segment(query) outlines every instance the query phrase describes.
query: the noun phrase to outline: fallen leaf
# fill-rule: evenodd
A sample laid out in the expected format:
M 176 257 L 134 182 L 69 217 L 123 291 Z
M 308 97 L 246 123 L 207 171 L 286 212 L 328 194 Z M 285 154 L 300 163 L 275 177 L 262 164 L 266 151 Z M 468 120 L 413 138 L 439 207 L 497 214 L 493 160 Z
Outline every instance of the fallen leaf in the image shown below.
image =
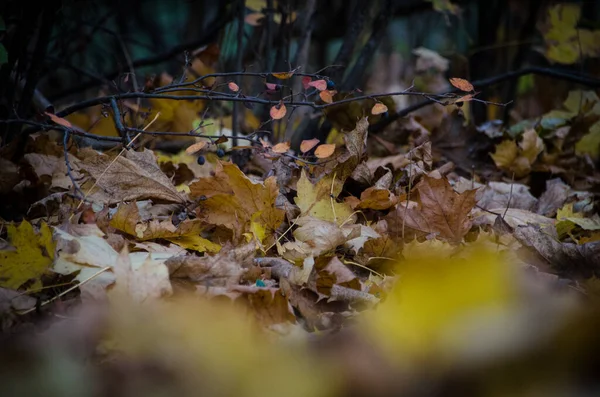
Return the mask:
M 113 204 L 123 201 L 131 201 L 147 199 L 153 199 L 184 204 L 185 200 L 165 174 L 161 171 L 151 150 L 145 149 L 141 153 L 130 150 L 123 156 L 119 156 L 113 161 L 109 156 L 100 154 L 96 156 L 90 157 L 81 162 L 81 168 L 90 173 L 95 180 L 97 190 L 90 195 L 90 199 L 102 203 Z
M 413 206 L 408 208 L 402 203 L 398 204 L 396 210 L 386 217 L 391 234 L 401 235 L 403 229 L 411 235 L 424 236 L 433 233 L 442 239 L 448 240 L 455 243 L 460 243 L 472 225 L 468 215 L 475 205 L 475 190 L 465 192 L 461 194 L 455 192 L 446 178 L 435 179 L 425 175 L 416 187 L 418 194 L 418 207 Z
M 250 286 L 235 286 L 232 291 L 242 293 L 241 301 L 250 309 L 252 315 L 254 315 L 259 324 L 266 326 L 288 322 L 295 323 L 296 319 L 288 299 L 279 288 L 269 288 Z
M 294 200 L 300 209 L 302 214 L 325 221 L 337 223 L 339 226 L 353 217 L 353 211 L 347 203 L 339 203 L 334 199 L 340 192 L 340 188 L 339 184 L 333 183 L 332 177 L 325 177 L 320 179 L 314 186 L 309 180 L 304 170 L 302 170 L 301 177 L 297 184 L 297 196 Z M 330 197 L 332 190 L 332 184 L 334 198 Z
M 274 232 L 283 221 L 285 212 L 275 207 L 276 202 L 279 191 L 275 177 L 270 177 L 261 183 L 252 182 L 247 176 L 242 173 L 236 165 L 229 163 L 218 162 L 215 171 L 215 177 L 203 178 L 189 186 L 192 197 L 206 197 L 198 209 L 198 216 L 205 221 L 214 225 L 222 225 L 234 232 L 235 239 L 239 239 L 245 233 L 252 233 L 251 226 L 252 222 L 259 222 L 264 228 L 268 239 L 272 238 Z
M 39 232 L 35 232 L 32 225 L 28 221 L 24 221 L 17 227 L 12 224 L 7 224 L 7 232 L 8 240 L 15 249 L 10 249 L 0 250 L 0 287 L 3 287 L 16 290 L 29 280 L 34 282 L 27 288 L 34 289 L 41 287 L 41 276 L 48 271 L 54 258 L 55 243 L 53 242 L 51 230 L 45 222 L 42 222 Z
M 347 239 L 337 224 L 331 222 L 309 217 L 301 217 L 296 220 L 296 224 L 301 226 L 293 232 L 295 239 L 307 244 L 310 248 L 310 255 L 315 257 L 327 252 L 336 250 L 335 248 L 345 243 Z
M 374 187 L 370 187 L 361 192 L 360 202 L 357 208 L 360 209 L 366 209 L 383 210 L 388 209 L 394 206 L 398 201 L 396 196 L 391 192 L 387 189 L 381 189 Z

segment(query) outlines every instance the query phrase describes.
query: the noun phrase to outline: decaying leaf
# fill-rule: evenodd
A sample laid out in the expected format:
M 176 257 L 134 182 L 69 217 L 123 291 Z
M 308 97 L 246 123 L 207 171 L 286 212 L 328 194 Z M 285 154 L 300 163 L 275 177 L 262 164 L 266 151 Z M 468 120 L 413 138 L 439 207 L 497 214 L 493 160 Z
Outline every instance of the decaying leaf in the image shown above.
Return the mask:
M 181 203 L 185 202 L 183 196 L 179 193 L 166 175 L 162 172 L 157 164 L 155 156 L 152 151 L 146 149 L 141 152 L 127 151 L 124 156 L 120 156 L 113 160 L 108 156 L 102 154 L 87 158 L 81 164 L 81 168 L 90 173 L 96 182 L 96 186 L 89 199 L 103 203 L 113 204 L 123 201 L 131 201 L 147 199 L 163 200 L 168 202 Z
M 461 194 L 455 192 L 445 178 L 439 179 L 424 176 L 416 187 L 418 194 L 418 206 L 408 206 L 402 202 L 398 204 L 396 210 L 386 217 L 391 233 L 397 235 L 402 235 L 402 229 L 410 235 L 423 236 L 434 233 L 438 238 L 451 241 L 456 243 L 460 242 L 471 227 L 471 222 L 468 215 L 475 205 L 475 197 L 476 191 L 467 191 Z
M 239 239 L 245 233 L 252 233 L 252 223 L 259 223 L 265 230 L 265 236 L 271 238 L 274 232 L 284 220 L 284 211 L 274 207 L 279 193 L 275 177 L 270 177 L 261 183 L 255 183 L 240 171 L 236 164 L 218 162 L 215 172 L 215 177 L 203 178 L 189 186 L 192 197 L 206 197 L 198 209 L 198 214 L 201 219 L 213 225 L 222 225 L 234 232 L 235 239 Z

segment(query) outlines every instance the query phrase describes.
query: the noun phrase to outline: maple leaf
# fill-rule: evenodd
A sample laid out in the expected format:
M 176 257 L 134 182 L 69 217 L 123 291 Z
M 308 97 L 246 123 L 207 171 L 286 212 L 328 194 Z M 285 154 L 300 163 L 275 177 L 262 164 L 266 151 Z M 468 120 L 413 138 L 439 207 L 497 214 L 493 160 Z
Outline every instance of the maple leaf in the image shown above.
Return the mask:
M 496 151 L 491 156 L 496 164 L 499 168 L 510 172 L 514 172 L 516 178 L 520 178 L 526 176 L 530 172 L 532 165 L 536 160 L 538 156 L 544 149 L 544 144 L 542 140 L 533 129 L 529 129 L 523 133 L 522 139 L 518 146 L 515 141 L 509 140 L 505 140 L 496 146 Z
M 232 291 L 242 293 L 240 301 L 245 304 L 261 325 L 268 326 L 287 322 L 296 323 L 296 318 L 287 297 L 282 294 L 280 288 L 268 288 L 252 286 L 235 286 Z
M 210 178 L 202 178 L 189 186 L 192 197 L 204 196 L 208 199 L 201 202 L 198 212 L 200 218 L 213 225 L 222 225 L 234 232 L 234 238 L 238 239 L 245 233 L 252 233 L 252 223 L 259 223 L 265 230 L 264 235 L 270 238 L 283 221 L 285 212 L 275 207 L 275 204 L 279 191 L 275 177 L 270 177 L 261 183 L 254 183 L 234 164 L 230 163 L 218 162 L 215 171 L 215 176 Z
M 32 225 L 28 221 L 24 221 L 17 227 L 11 223 L 7 227 L 7 232 L 8 238 L 14 249 L 0 250 L 0 287 L 4 287 L 12 289 L 17 289 L 27 281 L 33 280 L 33 284 L 29 287 L 33 289 L 41 287 L 40 277 L 48 270 L 54 258 L 55 245 L 52 239 L 52 232 L 46 223 L 42 222 L 39 233 L 35 232 Z
M 407 207 L 404 203 L 399 203 L 396 210 L 386 216 L 391 234 L 401 235 L 403 227 L 412 235 L 421 236 L 433 233 L 437 234 L 439 238 L 448 240 L 457 243 L 461 241 L 472 225 L 468 215 L 475 205 L 475 190 L 467 191 L 461 194 L 455 192 L 446 178 L 436 179 L 425 175 L 416 187 L 419 195 L 418 200 L 418 206 Z
M 147 222 L 143 222 L 140 216 L 138 207 L 136 203 L 131 203 L 120 205 L 110 221 L 110 225 L 116 229 L 135 237 L 140 241 L 163 239 L 167 240 L 186 249 L 191 249 L 200 252 L 217 252 L 221 249 L 220 245 L 214 243 L 200 236 L 205 227 L 201 220 L 185 220 L 176 227 L 170 220 L 162 221 L 152 220 Z
M 163 200 L 169 202 L 182 203 L 186 201 L 176 189 L 169 178 L 162 172 L 157 163 L 156 158 L 151 150 L 145 149 L 141 152 L 136 152 L 132 150 L 127 151 L 124 156 L 119 156 L 113 161 L 108 155 L 99 155 L 87 158 L 81 164 L 81 168 L 90 173 L 95 180 L 97 190 L 88 197 L 93 200 L 113 204 L 123 201 L 131 201 L 147 199 Z
M 297 196 L 294 200 L 303 214 L 325 221 L 337 223 L 339 225 L 345 222 L 353 216 L 352 208 L 346 203 L 338 203 L 334 198 L 341 192 L 341 186 L 338 180 L 334 181 L 332 176 L 328 176 L 320 179 L 314 186 L 309 180 L 304 170 L 302 170 L 301 177 L 297 184 Z M 333 189 L 333 197 L 331 197 Z

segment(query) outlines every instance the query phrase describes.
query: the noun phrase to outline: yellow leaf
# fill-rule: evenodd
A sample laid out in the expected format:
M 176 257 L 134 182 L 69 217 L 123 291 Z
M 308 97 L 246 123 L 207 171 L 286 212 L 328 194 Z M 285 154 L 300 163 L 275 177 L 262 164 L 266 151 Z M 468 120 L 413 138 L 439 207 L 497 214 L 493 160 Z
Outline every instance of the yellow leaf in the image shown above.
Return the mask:
M 534 129 L 529 129 L 523 133 L 522 139 L 519 145 L 521 150 L 520 154 L 529 160 L 529 163 L 532 164 L 536 159 L 539 154 L 543 151 L 544 147 L 543 141 L 538 135 Z
M 387 106 L 382 103 L 376 103 L 371 110 L 371 113 L 374 115 L 378 115 L 387 112 L 388 110 Z
M 278 79 L 283 80 L 289 79 L 294 75 L 294 71 L 289 71 L 291 72 L 274 72 L 273 71 L 272 76 Z
M 367 314 L 362 325 L 368 334 L 395 360 L 408 360 L 428 357 L 438 361 L 450 358 L 456 359 L 462 353 L 472 352 L 472 335 L 476 335 L 491 324 L 502 323 L 514 305 L 518 293 L 515 287 L 513 267 L 498 253 L 473 242 L 469 247 L 459 250 L 431 239 L 422 243 L 414 243 L 422 247 L 402 252 L 406 259 L 397 265 L 396 273 L 400 275 L 400 280 L 377 310 Z
M 332 183 L 332 176 L 325 177 L 319 180 L 314 186 L 309 180 L 303 169 L 301 177 L 297 184 L 297 189 L 298 195 L 294 200 L 302 212 L 303 215 L 307 215 L 322 220 L 330 222 L 334 222 L 340 225 L 349 219 L 354 217 L 352 209 L 348 203 L 338 203 L 335 199 L 331 197 Z M 341 191 L 341 184 L 333 182 L 333 196 L 336 197 Z
M 283 118 L 285 116 L 286 112 L 286 108 L 282 101 L 277 105 L 274 105 L 270 110 L 270 115 L 274 120 L 278 120 Z
M 25 220 L 17 227 L 11 224 L 7 228 L 8 238 L 15 250 L 4 250 L 0 251 L 0 286 L 12 289 L 17 289 L 26 282 L 34 279 L 34 283 L 29 287 L 33 289 L 41 286 L 40 278 L 47 270 L 53 261 L 55 245 L 52 238 L 52 232 L 46 223 L 42 223 L 39 233 L 35 232 L 31 224 Z
M 323 144 L 319 146 L 318 146 L 316 150 L 315 151 L 315 156 L 318 158 L 325 158 L 329 157 L 334 153 L 335 149 L 335 144 Z
M 593 158 L 594 160 L 600 158 L 600 121 L 598 121 L 589 128 L 589 132 L 585 135 L 576 143 L 575 147 L 577 155 L 584 155 L 586 154 Z
M 506 140 L 495 146 L 496 148 L 495 153 L 491 154 L 491 158 L 492 157 L 496 165 L 500 168 L 508 168 L 515 161 L 518 152 L 518 148 L 515 141 L 510 140 Z
M 167 240 L 185 249 L 190 249 L 199 252 L 211 252 L 215 253 L 220 251 L 221 247 L 219 244 L 214 243 L 209 240 L 202 237 L 198 235 L 184 235 L 180 237 L 171 238 L 167 238 Z

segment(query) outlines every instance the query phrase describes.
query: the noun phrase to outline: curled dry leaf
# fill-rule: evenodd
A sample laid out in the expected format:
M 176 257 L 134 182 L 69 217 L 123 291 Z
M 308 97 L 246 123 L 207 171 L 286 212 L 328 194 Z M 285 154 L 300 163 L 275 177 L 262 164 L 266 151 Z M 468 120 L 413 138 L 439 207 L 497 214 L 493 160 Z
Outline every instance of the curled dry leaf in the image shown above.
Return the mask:
M 45 112 L 46 115 L 50 117 L 51 120 L 57 124 L 68 128 L 72 128 L 73 127 L 71 123 L 67 120 L 63 118 L 59 117 L 54 114 L 47 112 Z
M 291 72 L 274 72 L 273 71 L 272 76 L 278 79 L 283 80 L 289 79 L 294 75 L 294 71 L 289 71 Z
M 300 150 L 303 154 L 307 152 L 313 148 L 320 142 L 318 138 L 312 138 L 314 139 L 307 140 L 303 140 L 300 145 Z
M 309 82 L 307 85 L 311 87 L 313 87 L 320 91 L 324 91 L 327 90 L 327 83 L 325 80 L 321 79 L 322 80 L 317 80 Z
M 286 112 L 286 108 L 282 100 L 278 105 L 274 105 L 270 110 L 270 115 L 272 119 L 277 120 L 281 119 L 285 116 Z
M 185 150 L 186 154 L 193 154 L 200 151 L 201 150 L 205 147 L 206 147 L 208 143 L 206 141 L 202 141 L 191 145 Z
M 229 89 L 234 92 L 238 92 L 239 90 L 239 86 L 234 82 L 229 82 L 228 85 Z
M 377 115 L 382 114 L 388 111 L 388 109 L 386 105 L 382 103 L 376 103 L 371 110 L 371 112 L 373 115 Z
M 331 104 L 329 103 L 333 103 L 333 96 L 338 92 L 335 90 L 324 90 L 319 93 L 320 98 L 326 103 Z
M 449 80 L 452 85 L 457 88 L 463 91 L 467 92 L 474 91 L 474 88 L 472 84 L 468 81 L 464 79 L 458 78 L 450 78 Z
M 273 152 L 283 154 L 281 153 L 286 153 L 290 148 L 290 143 L 288 142 L 282 142 L 277 144 L 272 148 Z
M 329 157 L 334 153 L 335 149 L 335 144 L 323 144 L 319 146 L 318 146 L 316 150 L 315 151 L 315 156 L 318 158 L 325 158 Z

